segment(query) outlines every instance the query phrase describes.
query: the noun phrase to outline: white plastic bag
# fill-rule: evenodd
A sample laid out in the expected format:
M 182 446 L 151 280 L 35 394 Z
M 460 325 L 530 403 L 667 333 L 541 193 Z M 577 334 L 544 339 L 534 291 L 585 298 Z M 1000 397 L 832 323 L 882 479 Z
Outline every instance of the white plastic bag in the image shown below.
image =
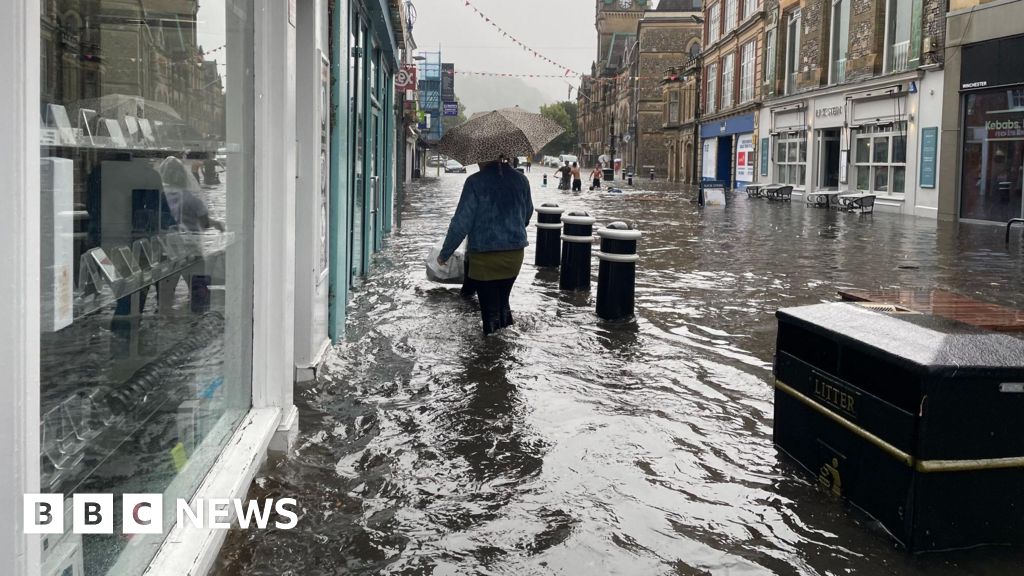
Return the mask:
M 460 284 L 464 281 L 464 268 L 466 249 L 466 242 L 464 241 L 455 251 L 443 267 L 436 260 L 443 246 L 443 239 L 433 245 L 429 251 L 425 261 L 426 267 L 426 275 L 429 280 L 441 283 Z

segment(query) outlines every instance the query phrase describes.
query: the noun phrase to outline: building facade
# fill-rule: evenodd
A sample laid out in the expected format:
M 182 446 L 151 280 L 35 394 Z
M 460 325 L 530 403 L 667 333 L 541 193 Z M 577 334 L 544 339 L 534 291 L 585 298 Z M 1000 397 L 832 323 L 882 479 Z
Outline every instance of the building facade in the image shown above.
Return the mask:
M 701 91 L 700 62 L 699 57 L 690 59 L 685 65 L 666 69 L 662 83 L 663 125 L 664 138 L 668 141 L 668 177 L 671 181 L 691 185 L 698 184 L 700 180 L 698 168 L 699 120 L 698 112 Z
M 755 180 L 754 162 L 758 152 L 757 136 L 760 104 L 762 97 L 761 71 L 765 24 L 763 0 L 717 0 L 704 6 L 705 46 L 701 55 L 702 73 L 702 86 L 699 159 L 702 178 L 724 182 L 727 187 L 742 188 Z
M 0 285 L 4 348 L 0 360 L 13 384 L 2 406 L 0 496 L 14 521 L 0 530 L 0 555 L 13 575 L 173 574 L 209 572 L 225 531 L 175 523 L 174 500 L 242 497 L 269 450 L 288 451 L 300 425 L 292 397 L 295 380 L 312 376 L 331 340 L 343 338 L 349 291 L 365 276 L 393 221 L 397 111 L 394 82 L 407 28 L 399 0 L 314 0 L 294 2 L 263 0 L 12 0 L 0 25 L 0 43 L 9 55 L 10 82 L 0 86 L 0 99 L 10 119 L 0 140 L 0 164 L 16 185 L 0 201 L 13 224 L 2 229 L 4 276 L 18 280 Z M 122 536 L 119 510 L 111 534 L 72 534 L 70 517 L 57 534 L 27 534 L 22 508 L 24 494 L 60 494 L 69 510 L 72 494 L 163 494 L 165 507 L 159 533 Z
M 944 23 L 942 2 L 935 0 L 765 0 L 763 93 L 766 101 L 760 113 L 757 179 L 793 185 L 796 195 L 809 190 L 833 190 L 874 194 L 878 210 L 935 217 L 938 205 L 936 150 L 942 105 Z
M 1024 40 L 1020 24 L 1024 19 L 1024 2 L 957 0 L 950 3 L 946 24 L 946 58 L 943 90 L 945 105 L 942 114 L 939 139 L 940 159 L 938 214 L 941 219 L 1005 224 L 1009 219 L 1024 217 L 1023 187 L 1024 177 Z

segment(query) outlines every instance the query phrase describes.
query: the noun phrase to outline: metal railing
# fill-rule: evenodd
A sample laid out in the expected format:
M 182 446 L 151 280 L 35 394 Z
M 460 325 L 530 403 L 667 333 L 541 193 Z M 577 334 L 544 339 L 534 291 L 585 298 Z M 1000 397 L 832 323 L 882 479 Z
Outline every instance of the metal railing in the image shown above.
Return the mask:
M 909 56 L 910 40 L 896 43 L 891 46 L 890 65 L 890 72 L 899 72 L 907 69 L 909 62 Z
M 846 69 L 847 59 L 845 58 L 833 60 L 832 82 L 834 84 L 844 82 L 846 78 Z

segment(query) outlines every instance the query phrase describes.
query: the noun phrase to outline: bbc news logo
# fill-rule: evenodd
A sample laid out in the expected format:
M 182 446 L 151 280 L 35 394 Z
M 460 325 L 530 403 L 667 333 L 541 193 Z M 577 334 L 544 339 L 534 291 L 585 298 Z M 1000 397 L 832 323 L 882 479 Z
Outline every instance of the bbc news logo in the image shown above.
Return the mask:
M 292 498 L 257 500 L 212 498 L 195 500 L 175 499 L 175 513 L 178 526 L 227 530 L 236 525 L 242 529 L 266 529 L 271 523 L 272 516 L 277 515 L 273 525 L 276 529 L 289 530 L 297 526 L 296 500 Z M 70 511 L 72 532 L 79 534 L 113 534 L 115 514 L 114 494 L 73 494 Z M 163 532 L 164 518 L 164 498 L 162 494 L 123 494 L 121 500 L 121 534 L 159 534 Z M 24 501 L 24 518 L 25 534 L 60 534 L 65 532 L 65 499 L 63 494 L 26 494 Z

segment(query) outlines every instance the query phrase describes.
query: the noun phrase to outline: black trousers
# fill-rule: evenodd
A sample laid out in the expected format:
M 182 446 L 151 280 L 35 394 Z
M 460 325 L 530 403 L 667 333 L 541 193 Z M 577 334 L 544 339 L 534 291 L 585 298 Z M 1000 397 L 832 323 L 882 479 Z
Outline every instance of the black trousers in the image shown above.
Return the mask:
M 477 293 L 480 305 L 484 336 L 497 330 L 508 326 L 514 323 L 511 312 L 509 300 L 512 288 L 515 282 L 516 278 L 485 281 L 473 280 Z
M 582 185 L 582 180 L 578 179 L 574 179 L 573 182 L 572 187 L 572 191 L 581 191 Z

